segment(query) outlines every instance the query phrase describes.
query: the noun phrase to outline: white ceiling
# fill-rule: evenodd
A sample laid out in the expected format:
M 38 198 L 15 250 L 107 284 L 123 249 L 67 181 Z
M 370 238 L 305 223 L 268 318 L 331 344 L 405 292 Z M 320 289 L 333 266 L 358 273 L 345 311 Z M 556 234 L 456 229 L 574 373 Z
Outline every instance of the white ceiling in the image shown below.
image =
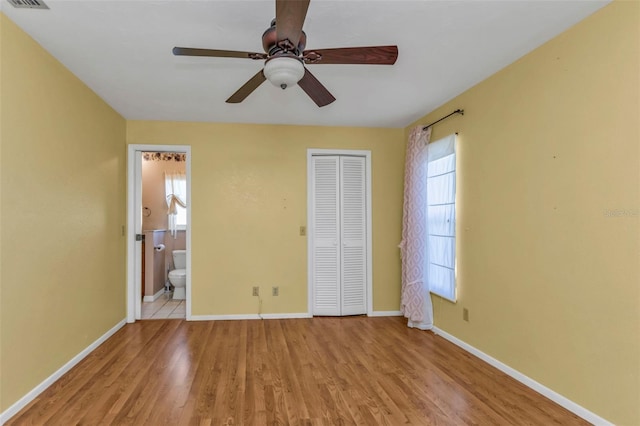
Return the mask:
M 502 68 L 604 6 L 608 1 L 311 1 L 304 27 L 308 49 L 396 44 L 400 52 L 394 66 L 343 65 L 310 65 L 309 69 L 338 100 L 321 109 L 297 86 L 284 91 L 266 82 L 240 104 L 228 104 L 224 101 L 261 68 L 263 62 L 236 58 L 175 57 L 170 50 L 175 46 L 262 52 L 261 36 L 275 14 L 274 0 L 253 1 L 45 0 L 50 10 L 18 9 L 1 0 L 3 12 L 127 119 L 381 127 L 404 127 Z

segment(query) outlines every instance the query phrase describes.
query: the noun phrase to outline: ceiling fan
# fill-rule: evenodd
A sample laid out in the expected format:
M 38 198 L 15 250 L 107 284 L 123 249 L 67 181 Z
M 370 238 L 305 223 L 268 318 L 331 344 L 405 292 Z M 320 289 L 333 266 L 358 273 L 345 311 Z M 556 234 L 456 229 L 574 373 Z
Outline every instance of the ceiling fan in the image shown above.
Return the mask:
M 391 65 L 396 62 L 398 51 L 397 46 L 381 46 L 359 47 L 304 50 L 306 43 L 306 35 L 302 28 L 309 5 L 310 0 L 276 0 L 276 16 L 262 36 L 262 42 L 265 53 L 193 48 L 173 47 L 173 55 L 187 56 L 225 57 L 244 58 L 255 60 L 265 60 L 265 66 L 230 97 L 226 103 L 240 103 L 266 80 L 283 89 L 293 86 L 297 83 L 320 108 L 336 101 L 333 96 L 313 75 L 304 65 L 319 64 L 352 64 Z

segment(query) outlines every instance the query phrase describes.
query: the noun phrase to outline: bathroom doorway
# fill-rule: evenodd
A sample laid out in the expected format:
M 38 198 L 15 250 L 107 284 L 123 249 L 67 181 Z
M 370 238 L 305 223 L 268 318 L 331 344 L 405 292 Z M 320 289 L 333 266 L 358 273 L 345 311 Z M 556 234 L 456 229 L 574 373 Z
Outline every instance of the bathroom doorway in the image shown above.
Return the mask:
M 191 212 L 189 207 L 191 200 L 191 170 L 190 146 L 176 145 L 128 145 L 127 250 L 127 322 L 143 319 L 182 318 L 189 320 L 191 316 Z M 167 215 L 169 204 L 174 214 Z M 177 286 L 169 284 L 169 272 L 172 280 Z

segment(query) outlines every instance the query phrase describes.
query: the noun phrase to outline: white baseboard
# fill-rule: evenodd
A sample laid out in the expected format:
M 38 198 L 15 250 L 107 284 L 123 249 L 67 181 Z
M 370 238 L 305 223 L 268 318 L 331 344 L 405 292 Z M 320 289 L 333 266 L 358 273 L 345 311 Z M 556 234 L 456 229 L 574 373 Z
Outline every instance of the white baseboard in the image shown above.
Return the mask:
M 243 314 L 221 315 L 193 315 L 187 320 L 196 321 L 228 320 L 247 320 L 270 319 L 290 319 L 311 318 L 314 316 L 309 313 L 266 313 L 261 315 L 255 314 Z M 370 317 L 378 317 L 401 316 L 403 315 L 400 311 L 374 311 L 370 314 L 367 315 Z
M 152 302 L 156 301 L 159 297 L 163 295 L 165 292 L 164 288 L 160 290 L 157 293 L 152 296 L 144 296 L 143 298 L 143 302 Z
M 71 369 L 101 344 L 114 334 L 127 323 L 125 318 L 113 327 L 82 351 L 51 375 L 3 412 L 0 415 L 0 425 L 2 425 L 32 401 L 40 394 Z
M 244 314 L 222 315 L 193 315 L 188 319 L 194 321 L 204 321 L 227 320 L 249 320 L 272 319 L 282 319 L 305 318 L 311 318 L 313 315 L 306 313 L 273 313 L 271 314 Z
M 403 315 L 401 311 L 374 311 L 368 314 L 369 317 L 385 317 L 394 316 L 394 317 Z
M 484 361 L 503 372 L 537 392 L 591 423 L 598 426 L 614 426 L 612 423 L 556 392 L 523 374 L 518 371 L 472 346 L 448 333 L 434 326 L 431 330 L 436 334 L 451 342 Z
M 205 321 L 226 320 L 258 320 L 261 318 L 256 314 L 235 314 L 233 315 L 192 315 L 188 320 L 195 321 Z
M 312 315 L 308 313 L 288 313 L 266 314 L 266 313 L 261 315 L 263 319 L 293 319 L 308 318 L 312 318 Z

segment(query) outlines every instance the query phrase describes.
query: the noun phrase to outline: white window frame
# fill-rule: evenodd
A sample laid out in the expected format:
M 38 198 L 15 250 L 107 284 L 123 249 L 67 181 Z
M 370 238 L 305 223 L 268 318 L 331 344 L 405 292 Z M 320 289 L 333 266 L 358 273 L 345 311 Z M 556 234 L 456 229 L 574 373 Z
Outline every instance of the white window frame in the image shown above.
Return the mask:
M 452 279 L 447 289 L 434 288 L 432 284 L 434 279 L 430 271 L 433 247 L 428 247 L 427 265 L 425 265 L 429 282 L 429 286 L 430 292 L 454 303 L 457 301 L 457 265 L 456 246 L 457 238 L 456 233 L 457 211 L 456 192 L 458 176 L 457 171 L 457 142 L 456 134 L 453 134 L 429 144 L 427 162 L 430 163 L 449 156 L 454 156 L 453 167 L 454 181 L 452 190 L 454 194 L 450 194 L 450 198 L 454 201 L 446 205 L 453 205 L 453 235 L 447 236 L 453 238 Z M 433 236 L 431 226 L 428 226 L 429 232 L 428 238 Z M 427 209 L 429 209 L 429 192 L 427 195 Z M 436 177 L 427 177 L 427 182 Z M 427 221 L 430 218 L 428 210 L 427 212 Z

